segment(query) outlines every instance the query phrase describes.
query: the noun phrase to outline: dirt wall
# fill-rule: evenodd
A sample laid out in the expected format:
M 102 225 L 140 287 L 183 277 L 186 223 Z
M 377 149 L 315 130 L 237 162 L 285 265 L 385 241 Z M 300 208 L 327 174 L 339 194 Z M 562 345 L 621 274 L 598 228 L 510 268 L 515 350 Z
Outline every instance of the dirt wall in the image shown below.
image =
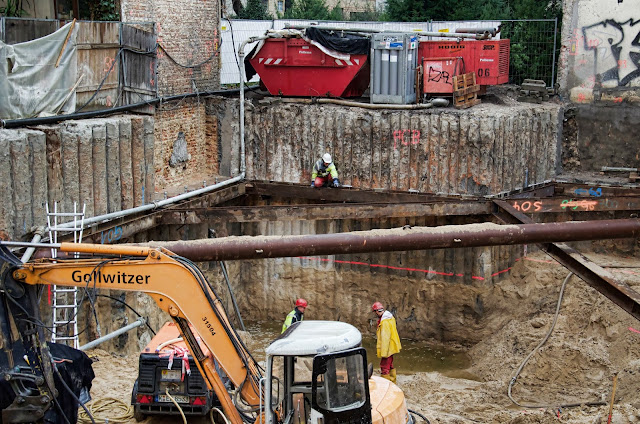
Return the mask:
M 577 105 L 567 110 L 565 117 L 563 144 L 563 162 L 567 171 L 599 172 L 603 166 L 609 167 L 640 168 L 640 158 L 637 147 L 637 130 L 640 126 L 640 117 L 637 107 L 622 106 L 612 107 L 588 105 Z

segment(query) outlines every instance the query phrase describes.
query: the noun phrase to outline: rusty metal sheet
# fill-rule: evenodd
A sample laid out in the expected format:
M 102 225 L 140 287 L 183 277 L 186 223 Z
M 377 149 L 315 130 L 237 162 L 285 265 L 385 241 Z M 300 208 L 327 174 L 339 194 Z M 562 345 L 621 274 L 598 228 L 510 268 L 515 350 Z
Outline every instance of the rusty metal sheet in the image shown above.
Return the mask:
M 582 197 L 598 199 L 603 197 L 640 196 L 640 187 L 633 185 L 626 186 L 620 185 L 615 186 L 604 184 L 579 184 L 561 183 L 555 183 L 556 191 L 556 195 L 561 195 L 573 197 Z
M 162 213 L 162 224 L 193 224 L 218 221 L 233 222 L 278 221 L 313 220 L 357 219 L 371 219 L 404 218 L 428 216 L 456 216 L 489 215 L 491 211 L 491 202 L 470 202 L 408 203 L 356 204 L 330 203 L 324 204 L 239 207 L 239 206 L 204 208 L 178 209 L 174 208 Z
M 625 211 L 636 211 L 640 210 L 640 197 L 573 197 L 569 198 L 561 197 L 556 197 L 552 198 L 535 198 L 508 200 L 504 201 L 516 210 L 526 213 L 551 213 L 594 212 L 624 210 Z
M 617 280 L 608 272 L 582 255 L 574 249 L 564 244 L 558 243 L 539 243 L 540 248 L 584 281 L 638 320 L 640 320 L 640 294 L 624 283 Z M 506 224 L 524 224 L 532 222 L 531 218 L 511 206 L 508 202 L 496 200 L 494 202 L 498 209 L 494 215 Z M 629 238 L 638 236 L 631 231 L 622 231 L 627 233 Z M 632 220 L 617 220 L 621 222 Z M 599 222 L 594 220 L 596 226 Z M 605 221 L 598 221 L 604 224 Z
M 402 202 L 422 202 L 439 200 L 444 201 L 454 199 L 454 197 L 438 196 L 428 193 L 408 193 L 403 191 L 385 190 L 370 190 L 343 188 L 339 189 L 327 188 L 317 189 L 297 184 L 269 182 L 255 181 L 247 182 L 247 194 L 252 194 L 325 201 L 336 202 L 376 202 L 380 203 L 385 202 L 397 203 Z M 469 200 L 477 198 L 470 196 L 464 198 Z

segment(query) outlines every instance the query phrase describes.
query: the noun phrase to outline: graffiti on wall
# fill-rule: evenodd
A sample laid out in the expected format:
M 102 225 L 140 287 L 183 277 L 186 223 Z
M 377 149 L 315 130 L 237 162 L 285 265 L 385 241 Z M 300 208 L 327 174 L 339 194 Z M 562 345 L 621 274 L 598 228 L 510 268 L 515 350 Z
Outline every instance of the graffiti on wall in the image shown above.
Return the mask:
M 585 51 L 592 51 L 594 56 L 594 63 L 595 73 L 602 82 L 609 81 L 616 81 L 618 86 L 626 86 L 640 76 L 640 20 L 636 21 L 629 19 L 624 22 L 619 22 L 612 19 L 608 19 L 591 25 L 582 27 L 582 36 L 578 37 L 574 34 L 574 41 L 580 40 Z M 594 75 L 592 83 L 596 80 Z
M 420 130 L 403 129 L 401 130 L 393 130 L 393 139 L 394 143 L 393 145 L 394 149 L 398 149 L 401 145 L 403 146 L 416 145 L 420 143 Z

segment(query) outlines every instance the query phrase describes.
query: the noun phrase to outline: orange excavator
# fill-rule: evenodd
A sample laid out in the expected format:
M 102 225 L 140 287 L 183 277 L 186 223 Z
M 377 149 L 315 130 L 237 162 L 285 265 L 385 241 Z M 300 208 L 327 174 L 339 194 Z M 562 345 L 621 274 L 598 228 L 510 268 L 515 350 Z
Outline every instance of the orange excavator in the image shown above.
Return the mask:
M 53 376 L 57 366 L 42 336 L 38 316 L 38 287 L 49 285 L 144 292 L 153 298 L 161 309 L 171 316 L 208 387 L 214 391 L 230 424 L 254 423 L 259 424 L 411 424 L 412 418 L 407 409 L 404 394 L 395 384 L 370 374 L 365 351 L 361 346 L 362 336 L 356 328 L 347 323 L 330 321 L 304 321 L 293 325 L 266 349 L 266 369 L 264 373 L 235 332 L 219 299 L 195 264 L 165 249 L 133 246 L 63 243 L 55 245 L 61 252 L 78 252 L 82 257 L 70 259 L 41 259 L 24 264 L 0 241 L 0 313 L 1 345 L 10 359 L 12 342 L 21 339 L 30 368 L 31 376 L 14 366 L 12 358 L 0 371 L 16 393 L 14 401 L 2 411 L 3 423 L 43 422 L 48 410 L 59 408 Z M 205 346 L 208 353 L 203 352 L 200 343 Z

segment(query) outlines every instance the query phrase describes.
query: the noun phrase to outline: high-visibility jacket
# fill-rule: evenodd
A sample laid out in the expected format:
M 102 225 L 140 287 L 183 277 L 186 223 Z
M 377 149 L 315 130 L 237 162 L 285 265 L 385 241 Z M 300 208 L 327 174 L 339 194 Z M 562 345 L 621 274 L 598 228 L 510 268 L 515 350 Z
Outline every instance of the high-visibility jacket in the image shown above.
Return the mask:
M 386 358 L 400 352 L 401 348 L 401 345 L 396 325 L 396 321 L 391 312 L 385 311 L 378 322 L 377 333 L 377 356 L 380 358 Z
M 312 173 L 312 181 L 318 176 L 323 177 L 323 178 L 330 174 L 332 179 L 338 179 L 338 173 L 336 168 L 333 162 L 326 166 L 325 165 L 323 159 L 319 159 L 314 165 Z
M 282 333 L 290 326 L 294 323 L 298 322 L 303 320 L 304 316 L 301 312 L 299 312 L 297 308 L 294 308 L 286 317 L 282 329 Z

